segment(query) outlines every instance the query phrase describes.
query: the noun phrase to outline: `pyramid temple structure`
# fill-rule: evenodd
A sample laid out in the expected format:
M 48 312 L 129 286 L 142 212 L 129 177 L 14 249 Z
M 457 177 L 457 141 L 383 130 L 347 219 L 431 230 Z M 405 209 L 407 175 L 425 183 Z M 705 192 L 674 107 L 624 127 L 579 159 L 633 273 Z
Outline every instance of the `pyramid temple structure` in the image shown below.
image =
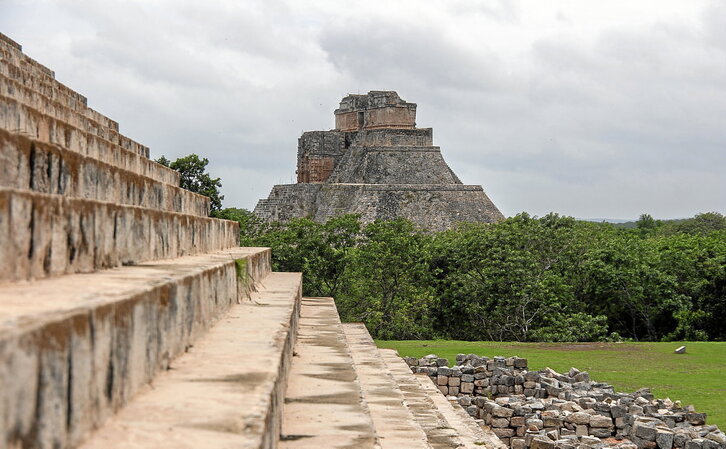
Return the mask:
M 56 80 L 54 72 L 24 54 L 20 45 L 0 33 L 0 449 L 331 449 L 726 449 L 726 437 L 714 426 L 705 426 L 706 415 L 669 400 L 655 400 L 646 388 L 632 394 L 614 393 L 611 386 L 591 381 L 587 372 L 528 371 L 526 359 L 459 354 L 454 365 L 435 355 L 403 359 L 394 350 L 378 348 L 363 323 L 341 323 L 333 298 L 302 298 L 302 273 L 272 272 L 270 248 L 239 248 L 239 223 L 209 218 L 209 198 L 179 188 L 179 173 L 148 159 L 149 149 L 121 134 L 118 123 L 88 107 L 86 98 Z M 369 199 L 373 213 L 388 194 L 404 213 L 406 194 L 439 207 L 447 198 L 461 206 L 481 207 L 481 212 L 466 212 L 471 219 L 496 219 L 499 214 L 480 189 L 460 185 L 431 144 L 431 131 L 413 128 L 415 107 L 389 92 L 366 95 L 348 97 L 337 114 L 339 131 L 305 134 L 301 140 L 300 184 L 290 189 L 347 189 L 347 180 L 381 181 L 352 187 L 353 197 Z M 387 171 L 401 156 L 424 170 L 400 166 Z M 404 175 L 410 190 L 387 182 Z M 354 153 L 363 166 L 345 162 Z M 439 217 L 441 227 L 456 220 Z
M 265 221 L 285 221 L 297 217 L 308 217 L 321 222 L 339 214 L 356 213 L 365 222 L 381 219 L 407 218 L 420 227 L 434 231 L 447 229 L 459 222 L 495 222 L 505 218 L 479 185 L 464 185 L 443 159 L 440 148 L 433 145 L 433 129 L 416 127 L 416 104 L 403 101 L 395 91 L 372 91 L 367 94 L 345 96 L 335 112 L 335 130 L 306 132 L 299 138 L 297 157 L 297 184 L 274 185 L 268 198 L 260 200 L 254 210 L 257 215 Z
M 239 223 L 209 218 L 209 198 L 179 188 L 179 173 L 150 160 L 148 148 L 119 133 L 119 124 L 87 106 L 86 98 L 56 80 L 54 72 L 24 54 L 19 44 L 0 33 L 0 449 L 199 449 L 349 448 L 376 449 L 479 448 L 504 449 L 495 434 L 482 430 L 458 404 L 446 400 L 425 375 L 416 376 L 393 350 L 379 350 L 362 324 L 341 324 L 333 298 L 302 298 L 302 273 L 272 273 L 270 248 L 239 248 Z M 322 168 L 311 155 L 309 177 Z

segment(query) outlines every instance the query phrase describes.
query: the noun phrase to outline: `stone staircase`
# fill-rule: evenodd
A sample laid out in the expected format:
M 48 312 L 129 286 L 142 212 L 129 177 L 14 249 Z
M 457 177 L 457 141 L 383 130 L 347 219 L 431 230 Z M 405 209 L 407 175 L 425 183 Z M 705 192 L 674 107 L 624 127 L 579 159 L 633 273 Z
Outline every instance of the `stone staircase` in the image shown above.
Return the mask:
M 341 324 L 332 298 L 301 298 L 301 273 L 271 273 L 269 248 L 238 248 L 238 223 L 208 218 L 209 199 L 178 188 L 178 174 L 148 159 L 149 149 L 119 134 L 117 123 L 88 108 L 85 98 L 55 80 L 53 72 L 23 54 L 20 46 L 0 33 L 0 333 L 0 449 L 135 448 L 367 448 L 468 448 L 497 445 L 458 405 L 445 399 L 427 378 L 414 375 L 394 352 L 378 350 L 362 324 Z

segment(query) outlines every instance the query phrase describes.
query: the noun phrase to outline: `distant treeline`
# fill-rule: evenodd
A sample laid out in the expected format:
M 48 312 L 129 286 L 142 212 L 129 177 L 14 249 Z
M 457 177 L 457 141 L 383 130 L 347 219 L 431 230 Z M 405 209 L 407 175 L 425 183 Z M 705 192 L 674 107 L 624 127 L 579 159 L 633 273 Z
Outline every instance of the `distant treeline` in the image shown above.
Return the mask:
M 497 224 L 470 224 L 439 233 L 420 232 L 407 220 L 382 221 L 364 225 L 354 215 L 339 216 L 322 225 L 303 218 L 286 223 L 262 224 L 245 209 L 225 209 L 215 215 L 242 222 L 241 245 L 272 247 L 274 270 L 304 272 L 304 295 L 334 297 L 343 321 L 363 321 L 374 337 L 385 339 L 414 339 L 443 338 L 469 340 L 522 341 L 671 340 L 726 340 L 726 217 L 718 213 L 706 213 L 684 220 L 663 223 L 643 214 L 633 229 L 582 221 L 553 214 L 539 218 L 523 213 Z

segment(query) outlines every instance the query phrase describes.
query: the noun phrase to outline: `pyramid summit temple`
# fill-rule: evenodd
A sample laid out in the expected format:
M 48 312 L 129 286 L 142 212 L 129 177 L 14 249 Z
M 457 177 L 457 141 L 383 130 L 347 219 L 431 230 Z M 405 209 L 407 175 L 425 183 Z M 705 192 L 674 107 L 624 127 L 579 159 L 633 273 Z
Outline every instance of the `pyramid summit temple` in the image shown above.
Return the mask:
M 297 184 L 274 185 L 268 198 L 260 200 L 254 210 L 257 215 L 265 221 L 284 221 L 298 217 L 308 217 L 320 223 L 336 215 L 351 213 L 359 214 L 364 222 L 402 217 L 425 229 L 436 231 L 450 228 L 459 222 L 494 222 L 504 219 L 503 215 L 478 185 L 464 185 L 446 163 L 438 146 L 433 146 L 433 128 L 416 128 L 416 104 L 403 101 L 395 91 L 371 91 L 362 95 L 352 94 L 344 97 L 335 113 L 335 129 L 328 131 L 312 131 L 303 133 L 298 142 L 297 165 Z

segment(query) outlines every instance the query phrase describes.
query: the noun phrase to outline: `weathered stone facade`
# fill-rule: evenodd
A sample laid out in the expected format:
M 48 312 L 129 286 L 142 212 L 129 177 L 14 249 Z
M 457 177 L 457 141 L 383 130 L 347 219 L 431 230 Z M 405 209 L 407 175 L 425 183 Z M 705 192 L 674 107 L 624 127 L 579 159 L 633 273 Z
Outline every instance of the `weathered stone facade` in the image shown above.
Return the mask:
M 255 213 L 263 219 L 270 221 L 284 221 L 297 217 L 307 217 L 322 222 L 334 216 L 347 213 L 359 213 L 364 222 L 403 217 L 428 230 L 441 230 L 449 228 L 460 222 L 495 222 L 504 218 L 501 213 L 486 195 L 481 186 L 463 185 L 444 160 L 439 147 L 433 145 L 433 132 L 431 128 L 415 128 L 416 104 L 403 101 L 394 91 L 372 91 L 365 95 L 349 95 L 343 99 L 335 112 L 336 130 L 306 132 L 299 138 L 297 158 L 297 184 L 275 185 L 269 197 L 258 202 Z

